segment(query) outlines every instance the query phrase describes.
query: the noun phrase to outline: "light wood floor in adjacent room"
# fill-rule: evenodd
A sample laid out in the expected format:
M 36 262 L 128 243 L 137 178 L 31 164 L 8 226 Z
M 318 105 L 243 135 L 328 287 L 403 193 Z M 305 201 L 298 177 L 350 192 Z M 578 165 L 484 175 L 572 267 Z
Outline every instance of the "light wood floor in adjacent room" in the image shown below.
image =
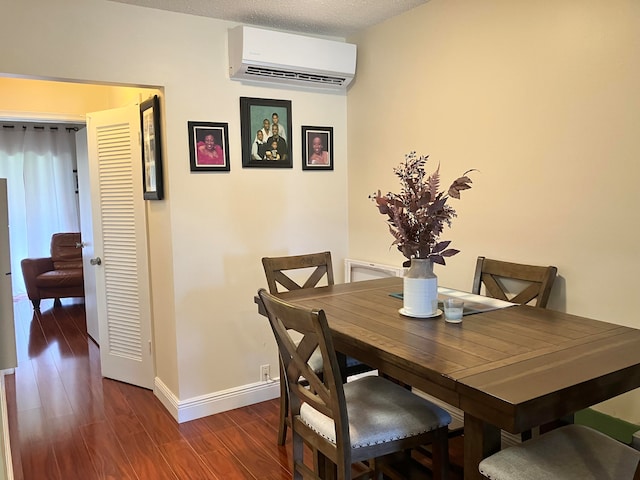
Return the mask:
M 290 479 L 291 440 L 289 434 L 287 445 L 281 448 L 276 444 L 278 401 L 274 400 L 179 424 L 169 414 L 151 391 L 101 377 L 99 349 L 87 335 L 83 304 L 70 303 L 53 309 L 51 301 L 43 301 L 42 314 L 36 315 L 27 299 L 14 303 L 19 364 L 14 374 L 5 377 L 11 446 L 15 480 L 68 480 L 123 479 L 140 480 L 183 479 L 187 480 Z M 452 480 L 460 479 L 459 457 L 460 447 L 452 448 Z M 430 478 L 429 472 L 418 464 L 405 478 Z

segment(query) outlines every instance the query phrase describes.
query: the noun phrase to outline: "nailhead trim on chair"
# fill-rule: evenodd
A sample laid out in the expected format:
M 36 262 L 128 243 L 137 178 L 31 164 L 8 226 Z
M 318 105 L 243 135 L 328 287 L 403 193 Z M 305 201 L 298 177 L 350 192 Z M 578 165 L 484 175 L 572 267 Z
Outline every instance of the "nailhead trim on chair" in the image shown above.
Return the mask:
M 361 448 L 402 439 L 429 432 L 448 425 L 451 420 L 450 414 L 443 409 L 399 386 L 381 377 L 370 376 L 355 380 L 344 385 L 345 396 L 349 415 L 350 431 L 355 434 L 351 439 L 353 448 Z M 305 424 L 319 435 L 335 444 L 335 425 L 333 421 L 307 404 L 302 404 L 299 417 Z M 416 413 L 409 418 L 397 415 L 393 416 L 375 413 L 378 408 L 380 412 L 394 411 L 393 405 L 403 405 L 398 411 L 411 411 Z M 380 431 L 392 431 L 396 428 L 395 434 L 384 437 L 378 436 Z M 370 391 L 381 392 L 379 396 L 372 396 Z M 359 415 L 366 411 L 366 416 Z

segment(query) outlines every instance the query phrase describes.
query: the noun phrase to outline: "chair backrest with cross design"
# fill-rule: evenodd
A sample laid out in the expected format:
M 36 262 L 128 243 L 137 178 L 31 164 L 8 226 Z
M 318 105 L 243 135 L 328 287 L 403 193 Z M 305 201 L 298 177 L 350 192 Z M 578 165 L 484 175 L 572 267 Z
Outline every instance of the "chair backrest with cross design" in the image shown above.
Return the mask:
M 472 289 L 472 293 L 481 294 L 481 285 L 484 285 L 486 296 L 520 304 L 527 304 L 535 300 L 534 307 L 546 308 L 554 281 L 557 274 L 557 268 L 553 266 L 537 266 L 501 261 L 487 258 L 480 256 L 477 261 Z M 521 289 L 516 292 L 510 291 L 515 284 Z M 510 279 L 516 281 L 516 283 L 509 283 Z
M 313 288 L 321 284 L 324 278 L 324 285 L 334 285 L 334 279 L 332 265 L 331 253 L 327 251 L 326 252 L 306 254 L 293 256 L 271 257 L 264 257 L 262 261 L 267 280 L 268 288 L 270 293 L 275 294 L 283 291 L 278 286 L 282 287 L 287 291 L 306 288 Z M 308 271 L 311 273 L 302 280 L 296 276 Z

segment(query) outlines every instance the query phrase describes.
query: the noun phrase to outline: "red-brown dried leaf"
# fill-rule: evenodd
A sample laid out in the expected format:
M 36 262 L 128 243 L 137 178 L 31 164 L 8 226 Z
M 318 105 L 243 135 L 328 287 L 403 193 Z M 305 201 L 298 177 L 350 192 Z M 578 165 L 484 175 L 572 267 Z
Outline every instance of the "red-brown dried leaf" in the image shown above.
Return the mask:
M 445 259 L 460 252 L 455 249 L 448 249 L 450 241 L 438 242 L 439 237 L 442 233 L 445 225 L 451 226 L 452 219 L 456 217 L 456 211 L 446 203 L 449 197 L 460 198 L 460 191 L 471 188 L 471 180 L 466 176 L 472 169 L 453 182 L 447 193 L 439 192 L 440 183 L 439 168 L 429 176 L 424 169 L 428 156 L 417 156 L 414 151 L 405 156 L 405 161 L 393 170 L 400 180 L 402 190 L 398 194 L 390 192 L 383 196 L 380 191 L 370 196 L 375 201 L 379 211 L 388 217 L 389 230 L 394 238 L 393 243 L 406 258 L 428 258 L 437 263 L 445 265 Z

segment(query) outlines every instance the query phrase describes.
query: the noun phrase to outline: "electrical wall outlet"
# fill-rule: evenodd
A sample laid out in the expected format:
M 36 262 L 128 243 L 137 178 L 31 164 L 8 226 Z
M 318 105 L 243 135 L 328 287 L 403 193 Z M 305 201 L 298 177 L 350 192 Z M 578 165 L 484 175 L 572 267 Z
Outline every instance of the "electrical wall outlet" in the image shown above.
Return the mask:
M 264 382 L 266 382 L 270 380 L 270 365 L 266 364 L 268 365 L 261 365 L 260 368 L 260 380 Z

